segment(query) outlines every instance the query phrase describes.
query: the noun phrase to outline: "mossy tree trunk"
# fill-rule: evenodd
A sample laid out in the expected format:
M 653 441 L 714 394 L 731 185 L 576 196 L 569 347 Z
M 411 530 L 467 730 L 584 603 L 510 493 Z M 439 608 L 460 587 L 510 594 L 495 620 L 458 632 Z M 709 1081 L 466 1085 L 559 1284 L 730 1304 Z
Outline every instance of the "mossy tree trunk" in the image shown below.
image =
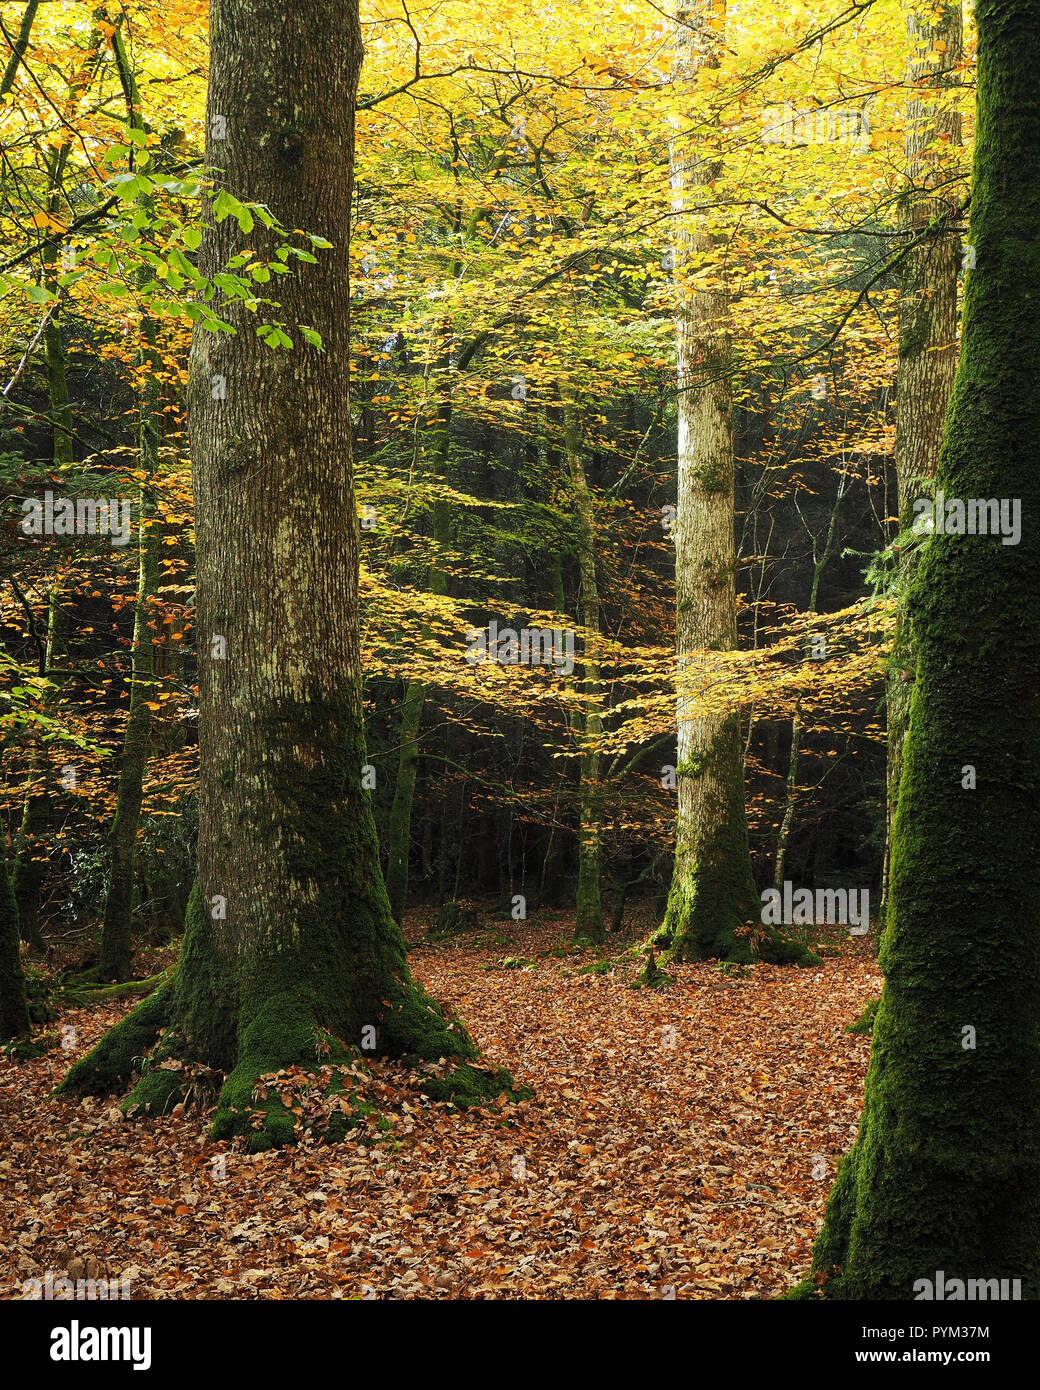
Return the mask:
M 142 341 L 138 357 L 139 469 L 143 476 L 139 496 L 138 574 L 132 642 L 129 705 L 123 745 L 115 815 L 107 837 L 111 856 L 98 973 L 103 980 L 124 981 L 130 978 L 132 963 L 132 921 L 137 860 L 137 840 L 153 717 L 155 653 L 161 534 L 156 512 L 154 484 L 158 466 L 160 431 L 160 385 L 163 371 L 156 320 L 146 309 L 141 324 Z M 127 102 L 129 126 L 144 131 L 136 82 L 119 26 L 112 36 L 113 51 Z
M 0 1043 L 29 1034 L 30 1026 L 25 981 L 20 958 L 20 938 L 17 906 L 9 876 L 4 848 L 0 842 Z
M 1034 873 L 1040 854 L 1040 485 L 1040 400 L 1034 382 L 1040 354 L 1040 133 L 1040 18 L 1033 0 L 977 0 L 978 84 L 971 227 L 977 267 L 967 273 L 960 359 L 936 479 L 948 497 L 1021 499 L 1022 542 L 1003 546 L 1000 536 L 934 535 L 926 545 L 908 600 L 918 660 L 892 842 L 890 902 L 880 959 L 887 980 L 875 1021 L 859 1138 L 838 1172 L 812 1266 L 825 1296 L 849 1299 L 911 1299 L 918 1279 L 1020 1278 L 1023 1299 L 1040 1299 L 1040 957 Z
M 953 0 L 934 15 L 911 12 L 906 20 L 911 49 L 907 77 L 912 94 L 907 106 L 906 183 L 901 212 L 904 231 L 917 236 L 934 223 L 935 231 L 907 255 L 900 284 L 895 453 L 900 533 L 912 526 L 914 500 L 929 493 L 934 480 L 956 365 L 957 292 L 962 253 L 959 232 L 949 224 L 957 211 L 954 197 L 941 186 L 951 177 L 961 146 L 961 115 L 950 99 L 956 95 L 963 44 L 961 0 Z M 905 613 L 900 618 L 890 659 L 887 686 L 888 741 L 885 857 L 882 914 L 886 908 L 892 824 L 898 797 L 904 739 L 915 665 L 914 647 L 910 624 Z M 898 589 L 905 594 L 913 578 L 917 554 L 911 546 L 899 559 Z M 934 50 L 935 43 L 944 43 L 946 49 Z
M 761 915 L 749 854 L 739 714 L 704 712 L 694 684 L 695 664 L 706 651 L 728 651 L 737 647 L 731 318 L 723 270 L 717 262 L 716 239 L 704 216 L 689 210 L 720 173 L 720 161 L 695 147 L 688 130 L 678 130 L 670 145 L 675 274 L 682 288 L 677 322 L 678 435 L 678 487 L 675 525 L 678 671 L 676 847 L 672 880 L 664 921 L 654 938 L 677 960 L 754 958 L 750 935 Z M 717 54 L 724 41 L 725 11 L 708 0 L 694 0 L 676 10 L 673 73 L 676 83 L 692 91 L 700 70 L 717 65 Z M 787 957 L 792 951 L 771 929 L 763 929 L 762 952 Z
M 279 316 L 296 341 L 292 352 L 273 352 L 260 343 L 252 315 L 231 304 L 220 309 L 238 332 L 218 338 L 196 329 L 189 375 L 189 420 L 195 474 L 200 672 L 199 870 L 188 908 L 183 953 L 173 981 L 146 1000 L 66 1077 L 65 1090 L 119 1090 L 162 1027 L 171 1029 L 163 1049 L 227 1071 L 213 1133 L 250 1133 L 253 1149 L 292 1140 L 295 1117 L 253 1091 L 259 1075 L 295 1064 L 312 1067 L 352 1055 L 337 1044 L 385 1055 L 473 1059 L 477 1051 L 462 1026 L 448 1021 L 410 976 L 382 878 L 369 794 L 361 787 L 364 750 L 359 636 L 358 545 L 349 430 L 348 265 L 355 91 L 362 53 L 357 4 L 301 3 L 288 8 L 271 0 L 213 0 L 207 165 L 238 198 L 265 203 L 282 222 L 331 242 L 318 261 L 278 280 Z M 207 228 L 199 263 L 211 275 L 242 246 L 235 218 Z M 453 1082 L 464 1095 L 503 1089 L 503 1074 L 491 1079 L 464 1064 Z M 133 1096 L 154 1101 L 170 1072 L 153 1068 L 143 1076 Z M 260 258 L 272 254 L 272 240 L 257 228 L 249 242 Z M 322 351 L 299 340 L 298 323 L 322 333 Z M 226 384 L 223 400 L 211 384 L 218 375 Z
M 19 68 L 29 45 L 33 26 L 41 0 L 29 0 L 23 11 L 18 34 L 11 49 L 0 83 L 0 98 L 6 95 L 12 88 L 17 77 Z

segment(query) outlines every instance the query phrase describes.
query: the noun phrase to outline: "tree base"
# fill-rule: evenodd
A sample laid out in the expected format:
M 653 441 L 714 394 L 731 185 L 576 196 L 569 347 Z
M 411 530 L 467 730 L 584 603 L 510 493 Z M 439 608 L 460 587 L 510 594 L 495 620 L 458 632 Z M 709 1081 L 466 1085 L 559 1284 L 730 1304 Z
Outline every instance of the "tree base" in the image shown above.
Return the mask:
M 221 1082 L 210 1133 L 216 1140 L 244 1136 L 249 1153 L 290 1145 L 305 1131 L 335 1143 L 376 1111 L 358 1084 L 370 1071 L 362 1050 L 346 1045 L 319 1023 L 319 998 L 303 985 L 264 999 L 240 1025 L 236 1060 Z M 122 1107 L 127 1116 L 165 1114 L 182 1104 L 216 1091 L 220 1074 L 194 1053 L 177 1029 L 178 1012 L 175 981 L 163 985 L 109 1031 L 89 1055 L 73 1066 L 55 1094 L 118 1094 L 131 1088 Z M 422 1069 L 418 1088 L 431 1099 L 464 1108 L 483 1106 L 503 1095 L 514 1101 L 530 1098 L 529 1090 L 515 1088 L 509 1072 L 482 1064 L 476 1047 L 458 1021 L 448 1021 L 421 987 L 412 983 L 384 1022 L 384 1049 L 406 1065 Z M 290 1091 L 320 1087 L 319 1122 L 305 1122 L 301 1106 L 287 1103 L 286 1088 Z M 457 1063 L 451 1071 L 440 1069 L 446 1058 Z
M 822 964 L 822 958 L 802 943 L 784 936 L 771 928 L 753 924 L 715 929 L 708 933 L 698 929 L 694 920 L 676 921 L 665 921 L 650 937 L 649 944 L 662 952 L 661 960 L 675 963 L 695 963 L 710 960 L 747 965 L 761 963 L 814 967 Z

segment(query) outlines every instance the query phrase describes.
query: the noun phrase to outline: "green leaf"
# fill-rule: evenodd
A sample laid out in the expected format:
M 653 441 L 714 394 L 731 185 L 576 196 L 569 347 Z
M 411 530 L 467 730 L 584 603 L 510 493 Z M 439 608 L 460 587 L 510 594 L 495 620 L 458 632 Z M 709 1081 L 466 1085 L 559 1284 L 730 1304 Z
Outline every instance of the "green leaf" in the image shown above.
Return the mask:
M 323 350 L 323 342 L 321 334 L 312 328 L 299 324 L 298 327 L 305 341 L 320 350 Z
M 244 234 L 250 232 L 254 225 L 254 219 L 248 208 L 232 195 L 225 190 L 220 190 L 213 202 L 213 215 L 218 224 L 231 215 L 235 216 L 240 229 Z
M 249 208 L 253 211 L 266 228 L 272 229 L 281 227 L 278 221 L 267 206 L 261 203 L 249 203 Z

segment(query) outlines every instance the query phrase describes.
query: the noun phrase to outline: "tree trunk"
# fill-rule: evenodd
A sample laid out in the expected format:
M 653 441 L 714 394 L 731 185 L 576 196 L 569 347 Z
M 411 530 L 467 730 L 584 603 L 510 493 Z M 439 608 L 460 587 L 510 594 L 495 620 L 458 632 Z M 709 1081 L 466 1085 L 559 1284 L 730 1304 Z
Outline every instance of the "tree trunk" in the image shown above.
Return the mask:
M 68 1075 L 66 1090 L 118 1090 L 141 1053 L 165 1025 L 171 1028 L 179 1057 L 199 1059 L 227 1071 L 213 1133 L 248 1133 L 253 1150 L 293 1140 L 296 1121 L 272 1092 L 253 1092 L 259 1076 L 294 1065 L 312 1068 L 367 1052 L 425 1058 L 476 1058 L 476 1048 L 411 979 L 384 887 L 369 794 L 360 785 L 364 751 L 359 645 L 358 534 L 352 479 L 348 398 L 348 241 L 352 182 L 354 101 L 362 51 L 356 4 L 299 3 L 288 8 L 271 0 L 212 0 L 207 165 L 238 198 L 265 204 L 280 221 L 333 244 L 278 284 L 279 316 L 296 345 L 283 355 L 261 344 L 253 316 L 234 303 L 220 308 L 238 332 L 218 338 L 196 328 L 189 377 L 189 420 L 195 469 L 200 665 L 200 813 L 197 880 L 189 903 L 183 954 L 173 982 L 148 998 Z M 455 1092 L 460 1103 L 503 1090 L 509 1078 L 461 1065 L 447 1081 L 425 1083 L 434 1095 Z M 212 276 L 241 246 L 235 217 L 207 228 L 199 265 Z M 168 1102 L 171 1071 L 146 1070 L 131 1100 Z M 249 244 L 263 260 L 282 239 L 256 228 Z M 323 351 L 299 341 L 299 323 L 321 332 Z M 217 374 L 226 381 L 226 399 L 210 388 Z
M 791 748 L 785 788 L 785 805 L 777 840 L 773 884 L 781 893 L 783 889 L 786 856 L 797 803 L 798 780 L 803 728 L 801 706 L 799 702 L 791 726 Z M 806 524 L 812 546 L 813 558 L 813 575 L 810 587 L 808 613 L 818 613 L 819 591 L 822 577 L 833 555 L 837 541 L 837 516 L 848 485 L 848 475 L 844 472 L 840 478 L 828 525 L 822 556 L 818 551 L 817 539 Z M 806 644 L 805 658 L 811 659 L 811 643 Z
M 132 961 L 131 927 L 137 858 L 137 839 L 153 717 L 147 703 L 154 699 L 154 656 L 156 600 L 158 592 L 160 532 L 155 518 L 154 492 L 150 481 L 145 481 L 140 491 L 139 568 L 131 654 L 132 666 L 129 708 L 124 736 L 115 814 L 107 836 L 111 857 L 98 972 L 102 979 L 124 981 L 130 978 Z M 153 354 L 154 364 L 145 383 L 141 412 L 141 469 L 153 479 L 156 461 L 158 415 L 154 412 L 155 373 L 161 369 L 157 354 Z M 154 321 L 149 335 L 154 339 Z
M 849 1299 L 911 1299 L 921 1279 L 1020 1278 L 1022 1299 L 1040 1299 L 1040 959 L 1034 874 L 1040 851 L 1040 535 L 1040 402 L 1034 380 L 1040 353 L 1040 265 L 1035 238 L 1040 219 L 1040 164 L 1035 116 L 1040 65 L 1040 22 L 1033 0 L 977 0 L 978 82 L 971 230 L 978 267 L 967 275 L 961 353 L 936 482 L 950 498 L 1019 498 L 1025 522 L 1019 544 L 1003 545 L 999 537 L 935 534 L 927 543 L 908 599 L 918 660 L 893 835 L 888 923 L 880 954 L 887 981 L 876 1016 L 859 1138 L 839 1170 L 814 1256 L 814 1275 L 825 1296 Z
M 32 29 L 41 0 L 29 0 L 23 12 L 18 35 L 13 45 L 0 82 L 0 99 L 11 90 L 17 77 L 19 68 L 29 45 Z
M 691 657 L 706 650 L 727 651 L 737 647 L 734 515 L 734 454 L 731 393 L 732 349 L 728 297 L 717 265 L 694 271 L 690 263 L 711 255 L 715 240 L 703 217 L 689 212 L 689 206 L 719 174 L 719 162 L 696 153 L 686 132 L 678 132 L 669 147 L 677 275 L 687 279 L 677 319 L 678 432 L 678 502 L 675 528 L 678 678 L 681 686 L 677 706 L 677 818 L 674 868 L 664 922 L 655 937 L 678 961 L 714 958 L 749 960 L 754 956 L 751 937 L 761 913 L 751 868 L 746 818 L 744 774 L 739 714 L 694 714 L 696 696 L 690 691 Z M 696 0 L 676 11 L 674 73 L 675 81 L 691 85 L 700 69 L 717 64 L 716 53 L 723 40 L 724 16 L 710 0 Z M 802 951 L 767 928 L 759 948 L 768 959 L 795 959 Z
M 602 735 L 600 671 L 598 659 L 586 650 L 582 696 L 588 703 L 581 724 L 584 746 L 580 760 L 578 857 L 575 939 L 603 942 L 606 938 L 601 891 L 602 839 L 602 804 L 601 753 L 591 745 Z M 595 639 L 600 632 L 600 613 L 596 569 L 594 509 L 582 459 L 580 422 L 575 392 L 564 387 L 563 416 L 566 461 L 575 502 L 579 569 L 581 588 L 580 620 L 584 630 Z
M 139 357 L 139 470 L 145 475 L 141 483 L 138 546 L 139 566 L 132 642 L 130 695 L 117 794 L 117 808 L 107 837 L 111 858 L 98 973 L 105 980 L 125 981 L 130 978 L 132 962 L 131 930 L 137 859 L 137 839 L 151 732 L 154 685 L 157 601 L 159 582 L 161 533 L 155 514 L 154 480 L 158 469 L 162 360 L 157 348 L 157 323 L 146 307 L 142 321 L 142 341 Z M 128 125 L 144 131 L 136 82 L 118 26 L 111 39 L 128 106 Z M 142 271 L 141 280 L 149 278 L 151 268 Z
M 4 847 L 0 842 L 0 1041 L 6 1041 L 29 1034 L 30 1026 L 25 981 L 20 958 L 18 911 L 8 872 Z
M 45 947 L 40 924 L 41 893 L 45 870 L 48 836 L 55 820 L 53 767 L 49 750 L 36 749 L 30 774 L 37 784 L 26 797 L 15 845 L 15 859 L 11 880 L 18 911 L 21 936 L 34 955 L 43 955 Z M 42 674 L 52 683 L 43 693 L 41 704 L 44 715 L 52 711 L 62 678 L 54 665 L 64 646 L 66 624 L 61 591 L 55 588 L 48 592 L 47 631 Z
M 906 154 L 908 187 L 903 199 L 902 222 L 905 231 L 920 234 L 935 218 L 947 218 L 930 237 L 908 254 L 900 287 L 895 450 L 900 532 L 906 533 L 913 522 L 913 501 L 929 492 L 934 480 L 956 365 L 957 292 L 961 253 L 959 234 L 947 225 L 955 200 L 937 188 L 950 173 L 949 164 L 962 144 L 960 112 L 928 100 L 923 92 L 912 97 L 907 110 Z M 915 667 L 914 644 L 907 614 L 901 613 L 890 659 L 887 686 L 888 755 L 887 768 L 887 808 L 882 920 L 887 902 L 891 832 L 898 796 L 903 744 Z M 942 8 L 934 24 L 917 12 L 908 16 L 907 25 L 912 48 L 907 82 L 946 93 L 958 79 L 951 75 L 962 57 L 963 30 L 960 0 Z M 904 594 L 914 577 L 916 552 L 911 547 L 899 559 L 898 588 Z M 946 44 L 937 65 L 932 45 L 938 41 Z

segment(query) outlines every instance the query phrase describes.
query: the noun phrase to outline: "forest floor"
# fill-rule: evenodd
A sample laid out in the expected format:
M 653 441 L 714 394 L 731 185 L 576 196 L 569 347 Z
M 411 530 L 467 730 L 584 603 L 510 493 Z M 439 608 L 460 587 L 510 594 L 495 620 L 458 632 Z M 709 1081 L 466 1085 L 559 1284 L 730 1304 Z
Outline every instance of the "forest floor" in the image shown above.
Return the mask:
M 561 913 L 518 923 L 485 917 L 482 931 L 444 944 L 423 939 L 432 911 L 408 920 L 412 969 L 436 998 L 457 1010 L 492 1061 L 534 1091 L 533 1100 L 462 1113 L 424 1100 L 403 1068 L 377 1063 L 376 1076 L 394 1126 L 389 1136 L 357 1131 L 348 1142 L 253 1155 L 206 1138 L 206 1115 L 198 1111 L 125 1121 L 113 1100 L 55 1101 L 48 1096 L 65 1071 L 129 1006 L 71 1009 L 49 1028 L 76 1027 L 76 1047 L 19 1063 L 0 1057 L 0 1297 L 22 1297 L 26 1280 L 105 1275 L 129 1278 L 132 1298 L 771 1298 L 804 1275 L 837 1162 L 852 1143 L 859 1114 L 870 1037 L 846 1032 L 881 986 L 872 938 L 833 937 L 835 953 L 819 968 L 673 966 L 674 983 L 659 991 L 629 987 L 640 964 L 614 941 L 602 952 L 576 952 L 567 944 L 574 924 Z M 145 966 L 149 974 L 173 957 L 172 949 Z

